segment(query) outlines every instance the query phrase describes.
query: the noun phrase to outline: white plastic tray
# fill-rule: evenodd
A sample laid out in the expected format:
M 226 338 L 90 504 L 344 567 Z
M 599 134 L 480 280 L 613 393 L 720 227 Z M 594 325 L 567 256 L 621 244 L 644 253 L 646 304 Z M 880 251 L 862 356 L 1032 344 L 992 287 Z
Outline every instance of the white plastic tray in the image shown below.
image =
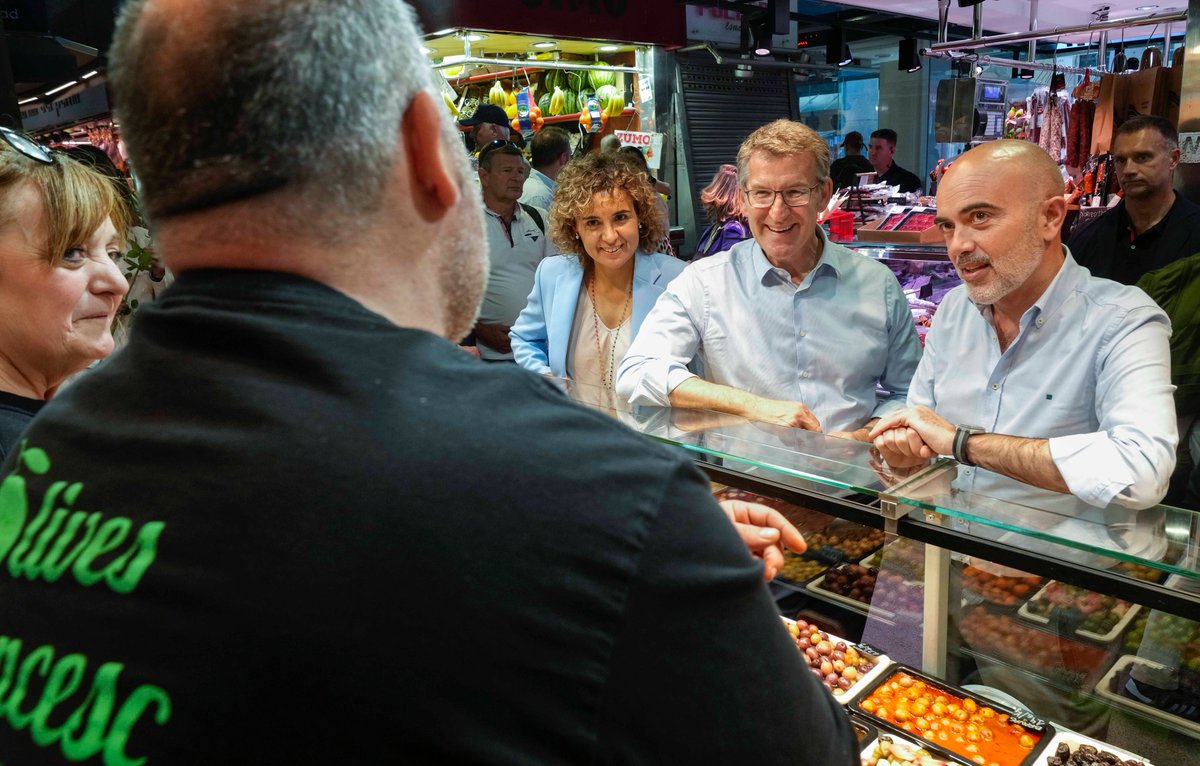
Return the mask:
M 1106 644 L 1115 641 L 1126 627 L 1133 621 L 1141 607 L 1135 604 L 1130 604 L 1127 611 L 1108 633 L 1100 634 L 1085 630 L 1075 630 L 1076 635 L 1090 640 Z M 1048 625 L 1051 619 L 1036 614 L 1028 609 L 1029 605 L 1039 600 L 1055 581 L 1050 581 L 1021 606 L 1017 613 L 1024 619 L 1043 625 Z
M 833 592 L 823 588 L 819 585 L 823 580 L 824 574 L 806 583 L 805 589 L 817 595 L 821 598 L 836 602 L 844 605 L 852 611 L 865 616 L 881 617 L 886 620 L 891 621 L 896 617 L 894 613 Z
M 876 661 L 874 667 L 855 682 L 850 689 L 844 691 L 840 694 L 834 694 L 835 699 L 843 705 L 847 705 L 856 699 L 867 688 L 873 685 L 876 679 L 895 663 L 885 654 L 881 654 L 875 657 Z M 858 647 L 860 645 L 824 630 L 832 643 L 843 642 L 850 646 Z M 795 624 L 795 621 L 782 617 L 785 624 Z
M 1132 655 L 1123 655 L 1101 679 L 1095 688 L 1096 694 L 1122 707 L 1135 711 L 1141 715 L 1161 721 L 1173 728 L 1184 729 L 1196 736 L 1200 736 L 1200 724 L 1172 714 L 1128 697 L 1117 694 L 1109 690 L 1111 679 L 1128 666 L 1136 662 L 1160 670 L 1163 666 L 1158 663 Z
M 1124 750 L 1085 736 L 1072 731 L 1059 730 L 1042 751 L 1036 763 L 1037 766 L 1043 766 L 1048 763 L 1049 758 L 1054 755 L 1059 744 L 1065 742 L 1074 752 L 1081 744 L 1089 744 L 1102 751 L 1106 751 L 1118 756 L 1123 764 L 1127 759 L 1144 766 L 1152 766 L 1148 760 Z
M 893 740 L 901 742 L 915 749 L 922 746 L 916 743 L 910 738 L 901 736 L 890 731 L 884 730 L 880 730 L 880 737 L 886 736 Z M 870 758 L 878 740 L 878 738 L 869 743 L 860 753 L 860 763 L 868 763 L 867 759 Z M 948 759 L 935 755 L 935 759 L 951 766 L 958 766 L 959 761 Z

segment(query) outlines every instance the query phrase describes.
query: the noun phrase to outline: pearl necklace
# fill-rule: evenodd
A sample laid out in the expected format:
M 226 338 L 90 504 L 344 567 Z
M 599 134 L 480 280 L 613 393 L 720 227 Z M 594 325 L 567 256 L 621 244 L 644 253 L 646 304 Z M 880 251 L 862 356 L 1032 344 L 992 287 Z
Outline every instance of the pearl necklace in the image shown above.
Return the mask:
M 631 305 L 633 284 L 631 279 L 626 301 L 620 314 L 615 333 L 610 343 L 610 349 L 608 363 L 608 374 L 606 380 L 603 367 L 601 367 L 601 386 L 613 392 L 615 380 L 615 356 L 621 329 Z M 598 362 L 602 362 L 603 354 L 601 348 L 599 328 L 600 322 L 598 315 L 595 288 L 595 275 L 593 274 L 587 283 L 592 306 L 593 324 L 593 331 Z

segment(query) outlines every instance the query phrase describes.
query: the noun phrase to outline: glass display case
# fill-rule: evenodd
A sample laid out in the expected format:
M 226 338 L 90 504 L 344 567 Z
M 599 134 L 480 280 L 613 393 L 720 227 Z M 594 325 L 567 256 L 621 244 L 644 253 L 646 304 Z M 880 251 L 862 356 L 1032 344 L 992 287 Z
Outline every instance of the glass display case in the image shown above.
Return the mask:
M 1200 731 L 1200 513 L 1162 505 L 1137 511 L 1115 505 L 1103 508 L 943 458 L 914 469 L 892 470 L 869 444 L 702 411 L 610 406 L 600 408 L 642 434 L 686 451 L 711 478 L 717 499 L 750 499 L 776 507 L 805 533 L 809 551 L 789 557 L 771 588 L 809 665 L 868 730 L 887 735 L 903 755 L 905 737 L 923 744 L 937 759 L 948 763 L 1047 764 L 1075 762 L 1180 764 L 1193 761 Z M 1002 737 L 995 720 L 1025 731 L 1006 752 L 981 743 L 978 737 Z M 1084 744 L 1111 752 L 1117 761 L 1068 760 Z M 573 398 L 596 400 L 569 383 L 563 384 Z M 911 688 L 922 690 L 898 703 L 887 698 Z M 989 707 L 991 719 L 966 707 Z
M 963 282 L 950 262 L 944 245 L 910 244 L 891 244 L 860 242 L 853 242 L 846 245 L 862 254 L 880 261 L 888 266 L 897 278 L 909 304 L 918 333 L 923 343 L 937 309 L 947 292 Z

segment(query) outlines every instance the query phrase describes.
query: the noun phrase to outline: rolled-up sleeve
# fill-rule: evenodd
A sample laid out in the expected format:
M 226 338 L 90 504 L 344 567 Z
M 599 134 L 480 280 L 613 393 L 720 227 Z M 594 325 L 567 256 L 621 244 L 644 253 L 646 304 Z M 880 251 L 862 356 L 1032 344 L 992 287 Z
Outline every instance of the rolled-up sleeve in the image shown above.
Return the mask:
M 912 318 L 912 314 L 901 288 L 893 275 L 886 291 L 889 314 L 888 341 L 889 345 L 886 366 L 879 380 L 879 386 L 890 394 L 876 396 L 876 405 L 871 414 L 872 418 L 881 417 L 904 407 L 907 401 L 910 387 L 922 356 L 922 348 Z
M 703 286 L 696 280 L 692 269 L 685 269 L 660 296 L 642 324 L 619 368 L 617 380 L 617 393 L 634 405 L 670 406 L 669 393 L 694 374 L 687 367 L 701 346 L 705 299 Z
M 1129 311 L 1115 326 L 1097 361 L 1096 414 L 1101 427 L 1097 432 L 1050 438 L 1049 443 L 1052 458 L 1072 494 L 1092 505 L 1105 506 L 1111 503 L 1138 510 L 1157 504 L 1165 495 L 1175 463 L 1175 450 L 1178 439 L 1170 371 L 1170 322 L 1158 308 L 1137 308 Z
M 534 284 L 525 307 L 509 331 L 514 360 L 519 366 L 540 374 L 551 374 L 548 356 L 548 334 L 545 316 L 542 288 L 546 259 L 538 265 L 535 275 Z

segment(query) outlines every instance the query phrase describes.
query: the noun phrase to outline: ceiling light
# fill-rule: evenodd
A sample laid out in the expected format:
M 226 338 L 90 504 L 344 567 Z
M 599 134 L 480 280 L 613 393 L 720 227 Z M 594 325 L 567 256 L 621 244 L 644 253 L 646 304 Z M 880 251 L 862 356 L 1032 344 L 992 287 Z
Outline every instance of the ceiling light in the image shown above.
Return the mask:
M 826 45 L 826 63 L 840 67 L 848 66 L 853 59 L 848 45 L 845 40 L 845 32 L 840 28 L 831 28 L 827 36 Z
M 17 102 L 18 105 L 22 105 L 34 102 L 40 98 L 35 96 L 36 97 L 31 97 L 21 100 Z
M 1026 80 L 1033 79 L 1034 75 L 1034 71 L 1031 69 L 1026 69 L 1022 68 L 1022 69 L 1015 70 L 1017 78 Z
M 553 41 L 542 41 L 531 44 L 531 47 L 540 49 L 553 48 L 557 46 L 557 43 Z
M 464 35 L 464 39 L 469 42 L 477 42 L 482 40 L 487 39 L 488 35 L 477 33 L 472 33 L 470 34 Z
M 597 49 L 601 52 L 615 52 L 620 50 L 620 46 L 616 45 L 605 45 L 601 46 Z
M 1155 4 L 1150 5 L 1146 5 L 1138 6 L 1137 5 L 1136 10 L 1141 11 L 1149 11 L 1158 8 L 1159 6 Z
M 899 44 L 899 48 L 898 69 L 912 73 L 916 72 L 922 69 L 922 64 L 917 46 L 917 42 L 915 38 L 903 38 Z
M 748 26 L 753 43 L 752 50 L 756 56 L 767 56 L 771 55 L 772 29 L 771 19 L 764 10 L 745 15 L 742 22 L 743 31 Z
M 43 95 L 50 96 L 77 84 L 77 81 L 71 81 L 50 90 Z
M 426 46 L 422 48 L 424 55 L 429 55 L 435 53 L 435 49 Z
M 452 34 L 456 31 L 454 28 L 446 28 L 433 33 L 434 37 L 444 36 Z
M 98 74 L 98 70 L 92 70 L 80 76 L 82 79 L 86 80 Z

